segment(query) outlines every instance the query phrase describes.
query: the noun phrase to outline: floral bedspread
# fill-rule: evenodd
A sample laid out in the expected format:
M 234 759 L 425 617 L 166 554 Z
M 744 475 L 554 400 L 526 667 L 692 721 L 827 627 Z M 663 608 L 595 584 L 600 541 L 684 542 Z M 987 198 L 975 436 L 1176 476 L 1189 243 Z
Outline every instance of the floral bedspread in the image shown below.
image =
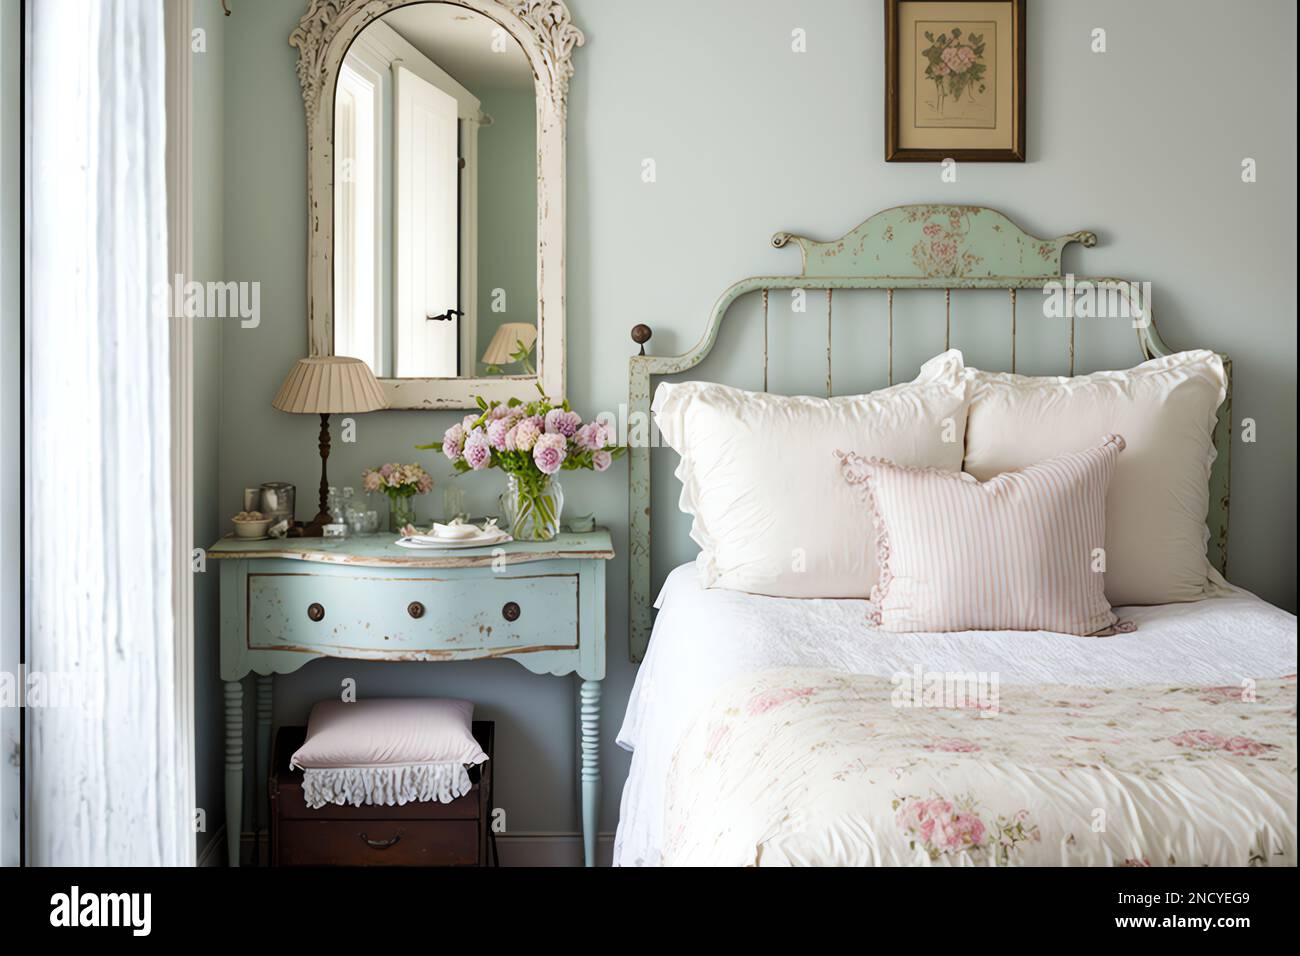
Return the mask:
M 821 670 L 784 668 L 755 672 L 726 687 L 682 737 L 667 782 L 665 865 L 1296 865 L 1296 692 L 1294 676 L 1227 687 L 1001 686 L 994 695 L 917 693 L 895 680 Z

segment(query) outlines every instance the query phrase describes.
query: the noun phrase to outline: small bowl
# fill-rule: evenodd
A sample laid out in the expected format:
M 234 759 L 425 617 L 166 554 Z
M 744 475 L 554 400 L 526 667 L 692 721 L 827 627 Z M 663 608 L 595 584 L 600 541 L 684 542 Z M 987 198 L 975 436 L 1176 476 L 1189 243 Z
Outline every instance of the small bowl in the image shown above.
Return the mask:
M 235 530 L 235 536 L 241 538 L 261 538 L 266 536 L 268 530 L 274 519 L 270 518 L 260 519 L 232 519 Z

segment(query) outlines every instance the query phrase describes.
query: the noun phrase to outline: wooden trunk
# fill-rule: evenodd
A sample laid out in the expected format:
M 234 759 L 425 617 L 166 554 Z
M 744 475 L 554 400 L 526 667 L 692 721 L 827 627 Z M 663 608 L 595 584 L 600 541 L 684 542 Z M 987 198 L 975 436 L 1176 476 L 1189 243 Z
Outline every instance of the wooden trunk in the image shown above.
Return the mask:
M 490 721 L 473 721 L 472 733 L 490 760 L 469 770 L 472 791 L 446 804 L 434 801 L 409 803 L 399 806 L 327 806 L 311 810 L 303 799 L 303 772 L 289 768 L 289 760 L 305 739 L 305 727 L 281 727 L 276 737 L 269 787 L 271 814 L 272 866 L 485 866 L 490 864 L 494 724 Z

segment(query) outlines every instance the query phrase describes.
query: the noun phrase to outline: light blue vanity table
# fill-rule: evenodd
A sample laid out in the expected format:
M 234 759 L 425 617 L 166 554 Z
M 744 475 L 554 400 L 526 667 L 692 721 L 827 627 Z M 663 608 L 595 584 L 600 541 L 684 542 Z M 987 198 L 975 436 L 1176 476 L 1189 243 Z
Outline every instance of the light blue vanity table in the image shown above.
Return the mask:
M 412 551 L 395 546 L 395 535 L 372 535 L 343 539 L 306 538 L 252 541 L 225 537 L 210 549 L 207 557 L 221 560 L 221 678 L 225 683 L 227 836 L 230 864 L 238 866 L 244 789 L 243 677 L 257 674 L 256 722 L 261 796 L 270 753 L 273 675 L 293 672 L 320 657 L 384 661 L 444 661 L 501 658 L 514 660 L 536 674 L 580 676 L 581 812 L 586 866 L 594 866 L 598 820 L 600 683 L 605 673 L 605 562 L 614 556 L 608 530 L 597 529 L 584 534 L 562 533 L 551 541 L 443 551 Z

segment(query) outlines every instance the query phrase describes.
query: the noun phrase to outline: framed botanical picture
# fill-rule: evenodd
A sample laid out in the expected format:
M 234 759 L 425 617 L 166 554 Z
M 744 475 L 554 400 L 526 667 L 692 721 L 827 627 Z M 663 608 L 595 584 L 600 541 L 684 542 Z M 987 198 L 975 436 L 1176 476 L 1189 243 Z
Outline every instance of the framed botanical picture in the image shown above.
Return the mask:
M 885 0 L 886 128 L 886 160 L 893 162 L 937 162 L 949 157 L 958 161 L 1025 162 L 1025 104 L 1026 64 L 1025 0 Z

